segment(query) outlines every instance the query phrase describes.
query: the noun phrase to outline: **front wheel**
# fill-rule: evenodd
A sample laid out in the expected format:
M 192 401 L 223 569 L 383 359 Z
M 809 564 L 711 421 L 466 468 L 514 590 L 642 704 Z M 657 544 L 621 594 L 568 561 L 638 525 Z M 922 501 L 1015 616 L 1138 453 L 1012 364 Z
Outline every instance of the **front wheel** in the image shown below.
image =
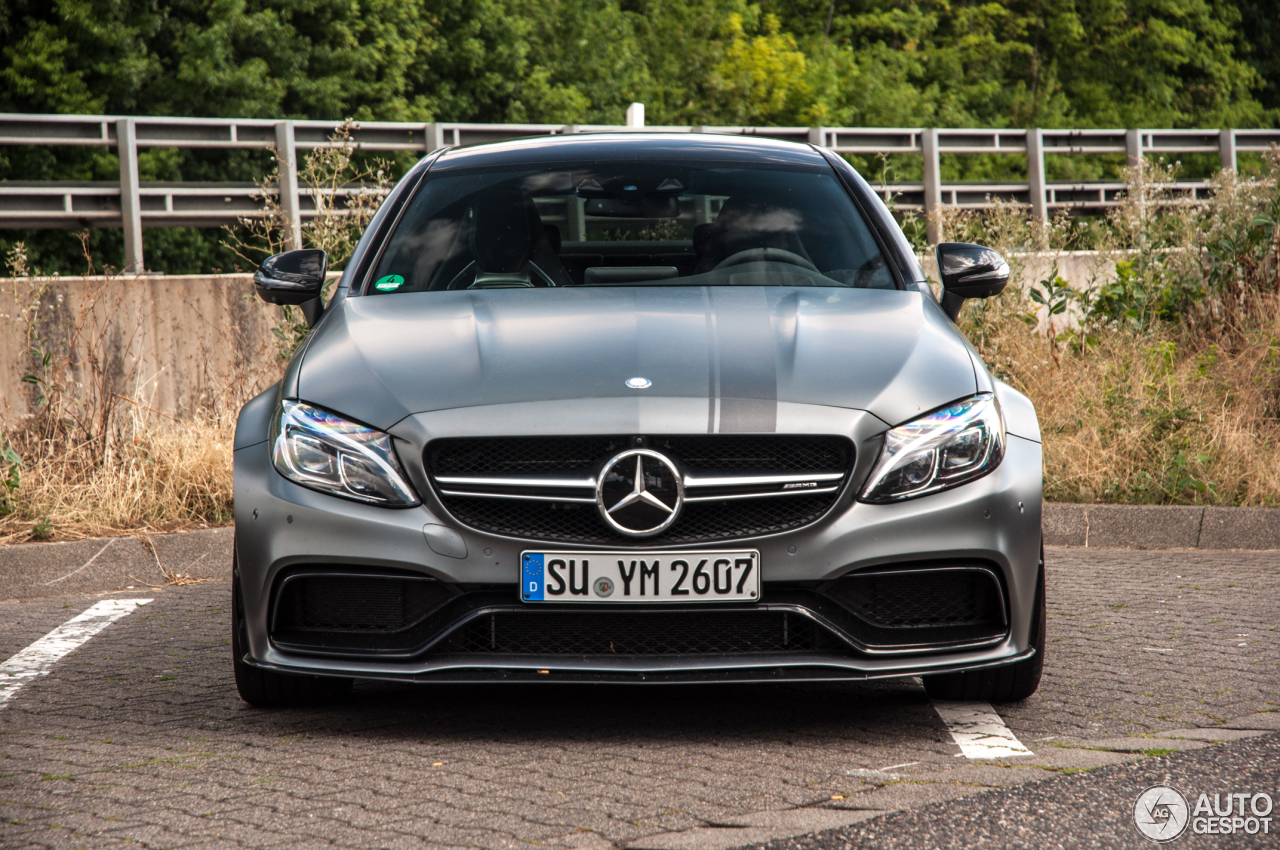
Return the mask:
M 348 678 L 322 677 L 288 674 L 265 670 L 247 664 L 243 659 L 247 649 L 247 632 L 238 574 L 233 559 L 233 600 L 232 646 L 235 684 L 241 698 L 253 706 L 262 708 L 321 705 L 336 702 L 348 696 L 354 682 Z
M 1042 542 L 1035 605 L 1033 610 L 1031 647 L 1036 651 L 1032 657 L 1013 664 L 995 668 L 922 677 L 928 696 L 936 699 L 969 701 L 1008 702 L 1024 700 L 1037 692 L 1042 677 L 1046 642 L 1046 606 L 1044 556 Z

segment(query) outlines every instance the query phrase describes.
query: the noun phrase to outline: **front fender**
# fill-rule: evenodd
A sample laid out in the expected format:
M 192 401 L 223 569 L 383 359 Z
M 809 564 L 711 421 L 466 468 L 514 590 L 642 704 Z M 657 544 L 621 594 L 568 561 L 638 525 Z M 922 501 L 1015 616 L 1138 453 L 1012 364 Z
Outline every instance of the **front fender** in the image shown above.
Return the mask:
M 268 439 L 270 428 L 270 419 L 279 401 L 280 383 L 276 383 L 266 390 L 253 398 L 242 407 L 237 419 L 234 442 L 234 451 L 264 442 Z

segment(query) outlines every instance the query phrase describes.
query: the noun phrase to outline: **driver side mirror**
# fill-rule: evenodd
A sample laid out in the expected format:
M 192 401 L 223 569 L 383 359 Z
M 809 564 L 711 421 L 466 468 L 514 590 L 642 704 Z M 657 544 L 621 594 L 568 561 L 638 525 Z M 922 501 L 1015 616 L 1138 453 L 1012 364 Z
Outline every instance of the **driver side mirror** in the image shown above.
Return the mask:
M 298 249 L 274 255 L 263 261 L 253 280 L 258 295 L 266 302 L 281 305 L 301 305 L 308 325 L 313 327 L 323 310 L 321 299 L 327 271 L 327 252 L 317 249 Z
M 942 308 L 953 321 L 957 319 L 964 300 L 971 298 L 986 298 L 999 294 L 1007 284 L 1010 272 L 1007 262 L 998 252 L 985 246 L 968 243 L 939 243 L 936 248 L 936 257 L 939 274 L 943 287 Z

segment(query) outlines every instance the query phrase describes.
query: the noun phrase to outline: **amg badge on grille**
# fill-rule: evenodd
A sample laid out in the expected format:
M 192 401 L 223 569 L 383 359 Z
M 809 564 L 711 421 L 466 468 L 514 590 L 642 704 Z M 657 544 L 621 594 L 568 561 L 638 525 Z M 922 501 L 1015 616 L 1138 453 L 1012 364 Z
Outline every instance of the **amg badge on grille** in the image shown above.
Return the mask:
M 644 537 L 658 534 L 672 525 L 679 515 L 684 499 L 683 478 L 670 459 L 658 452 L 646 449 L 633 449 L 614 456 L 602 469 L 596 485 L 596 501 L 601 516 L 611 528 L 627 536 Z

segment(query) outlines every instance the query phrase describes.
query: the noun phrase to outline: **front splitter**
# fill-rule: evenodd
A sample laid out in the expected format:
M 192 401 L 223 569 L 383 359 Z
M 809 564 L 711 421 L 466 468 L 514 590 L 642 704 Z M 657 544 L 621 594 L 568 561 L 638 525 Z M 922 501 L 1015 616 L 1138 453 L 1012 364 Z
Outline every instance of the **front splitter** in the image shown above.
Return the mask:
M 1016 655 L 989 660 L 952 663 L 913 664 L 889 668 L 866 669 L 845 658 L 826 656 L 791 656 L 771 662 L 764 659 L 735 662 L 717 661 L 707 665 L 670 668 L 627 669 L 616 661 L 608 666 L 594 665 L 587 659 L 575 659 L 576 663 L 567 665 L 564 657 L 504 659 L 483 663 L 442 658 L 433 669 L 405 671 L 362 665 L 357 669 L 302 667 L 243 659 L 252 666 L 281 673 L 417 683 L 575 683 L 660 684 L 758 683 L 867 681 L 987 669 L 1010 665 L 1033 657 L 1036 649 L 1030 648 Z

